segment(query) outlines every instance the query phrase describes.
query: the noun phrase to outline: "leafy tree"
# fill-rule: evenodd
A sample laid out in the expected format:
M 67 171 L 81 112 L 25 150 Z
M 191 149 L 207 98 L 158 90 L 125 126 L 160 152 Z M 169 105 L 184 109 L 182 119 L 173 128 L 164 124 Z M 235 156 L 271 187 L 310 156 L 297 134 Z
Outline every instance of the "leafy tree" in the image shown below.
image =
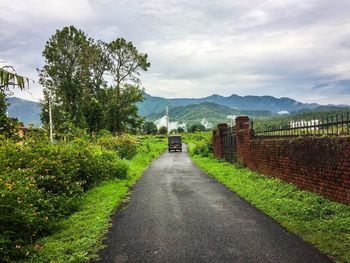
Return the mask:
M 168 131 L 167 127 L 163 126 L 161 126 L 158 131 L 159 134 L 163 134 L 164 135 L 168 133 Z
M 83 31 L 77 29 L 73 26 L 69 26 L 57 31 L 47 42 L 43 54 L 46 63 L 43 68 L 39 71 L 40 78 L 39 82 L 45 87 L 45 100 L 46 108 L 50 98 L 54 107 L 59 109 L 57 116 L 54 116 L 54 123 L 59 126 L 65 121 L 62 117 L 62 115 L 68 116 L 69 120 L 74 122 L 77 127 L 82 128 L 86 128 L 86 123 L 83 110 L 84 100 L 90 92 L 92 88 L 87 86 L 91 77 L 91 72 L 89 51 L 92 50 L 93 41 L 86 36 Z M 47 123 L 46 119 L 42 120 Z
M 29 79 L 17 74 L 12 66 L 5 66 L 0 68 L 0 134 L 2 134 L 6 137 L 12 137 L 16 134 L 18 123 L 17 119 L 9 118 L 7 115 L 7 107 L 8 105 L 6 101 L 6 97 L 11 94 L 10 87 L 18 87 L 23 90 L 27 86 L 29 86 Z
M 178 127 L 177 130 L 178 133 L 184 133 L 185 131 L 186 130 L 182 127 Z
M 5 94 L 4 94 L 0 92 L 0 134 L 1 134 L 8 138 L 12 137 L 16 134 L 18 123 L 19 122 L 15 119 L 8 117 L 6 113 L 7 105 Z
M 145 122 L 142 127 L 142 132 L 145 134 L 156 134 L 158 130 L 156 126 L 153 122 Z
M 201 124 L 194 124 L 189 128 L 189 132 L 204 131 L 206 130 L 205 126 Z
M 177 129 L 172 129 L 171 131 L 170 129 L 170 134 L 174 134 L 177 133 Z
M 143 120 L 138 114 L 136 103 L 143 99 L 139 76 L 142 71 L 146 71 L 150 64 L 147 60 L 147 55 L 138 52 L 132 43 L 120 38 L 115 40 L 108 44 L 101 41 L 95 41 L 73 26 L 69 26 L 57 31 L 48 41 L 43 52 L 46 64 L 39 72 L 41 84 L 45 87 L 44 91 L 45 99 L 43 103 L 42 121 L 48 124 L 48 105 L 50 100 L 52 106 L 53 120 L 56 128 L 67 123 L 73 123 L 78 128 L 88 128 L 91 134 L 102 129 L 107 129 L 114 133 L 121 133 L 125 131 L 136 132 L 141 126 Z M 108 84 L 106 74 L 112 75 L 113 85 Z
M 135 122 L 135 119 L 140 119 L 137 117 L 138 113 L 136 103 L 142 101 L 143 97 L 143 91 L 140 87 L 140 79 L 139 77 L 142 71 L 146 71 L 150 64 L 147 60 L 147 54 L 143 54 L 138 52 L 131 42 L 129 42 L 122 38 L 118 38 L 107 45 L 111 61 L 111 67 L 110 71 L 113 78 L 114 83 L 111 102 L 109 105 L 108 115 L 109 129 L 115 133 L 120 133 L 126 130 L 127 127 L 131 125 L 133 128 L 137 124 L 140 128 L 141 122 Z
M 123 132 L 128 131 L 134 132 L 141 127 L 143 120 L 138 114 L 138 108 L 136 103 L 143 100 L 143 90 L 138 87 L 140 86 L 134 86 L 129 84 L 125 84 L 122 89 L 118 90 L 114 88 L 109 89 L 109 92 L 111 99 L 109 102 L 107 109 L 107 128 L 113 133 L 117 133 L 119 134 Z

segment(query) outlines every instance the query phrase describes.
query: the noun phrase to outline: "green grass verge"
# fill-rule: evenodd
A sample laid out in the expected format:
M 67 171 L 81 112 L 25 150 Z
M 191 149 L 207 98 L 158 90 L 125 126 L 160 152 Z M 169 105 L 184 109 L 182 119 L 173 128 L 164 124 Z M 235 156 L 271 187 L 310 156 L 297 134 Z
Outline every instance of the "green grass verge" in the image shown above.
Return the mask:
M 350 262 L 350 207 L 334 202 L 310 192 L 301 190 L 292 185 L 277 179 L 267 177 L 247 169 L 218 160 L 211 157 L 206 157 L 191 154 L 191 157 L 195 164 L 259 209 L 274 219 L 291 232 L 296 234 L 305 240 L 316 246 L 319 250 L 328 255 L 334 260 L 340 262 Z M 189 143 L 189 149 L 193 148 L 193 144 Z
M 44 238 L 38 242 L 38 248 L 41 247 L 40 252 L 32 256 L 29 262 L 85 262 L 89 260 L 97 258 L 97 253 L 102 247 L 102 241 L 110 225 L 110 216 L 114 213 L 116 209 L 123 201 L 130 187 L 141 177 L 143 172 L 154 158 L 158 157 L 166 148 L 165 140 L 161 138 L 147 137 L 141 138 L 141 146 L 137 155 L 131 160 L 127 179 L 123 180 L 113 180 L 105 182 L 87 192 L 83 197 L 78 211 L 66 219 L 62 220 L 57 226 L 57 230 L 54 234 Z

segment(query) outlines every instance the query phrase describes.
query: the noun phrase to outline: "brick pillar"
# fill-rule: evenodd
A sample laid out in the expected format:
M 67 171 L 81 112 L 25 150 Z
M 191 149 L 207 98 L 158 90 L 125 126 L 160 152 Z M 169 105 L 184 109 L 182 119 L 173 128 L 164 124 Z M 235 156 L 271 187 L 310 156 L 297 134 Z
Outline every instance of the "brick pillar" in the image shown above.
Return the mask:
M 217 126 L 217 130 L 215 131 L 213 131 L 213 140 L 214 156 L 217 158 L 224 158 L 223 138 L 223 131 L 228 128 L 228 125 L 226 123 L 222 123 Z
M 235 119 L 236 129 L 238 131 L 244 129 L 249 129 L 250 127 L 249 117 L 247 116 L 239 116 Z
M 250 121 L 248 117 L 249 116 L 240 116 L 235 119 L 236 127 L 236 139 L 237 161 L 245 165 L 245 161 L 249 155 L 250 143 L 252 138 L 253 132 L 250 126 Z

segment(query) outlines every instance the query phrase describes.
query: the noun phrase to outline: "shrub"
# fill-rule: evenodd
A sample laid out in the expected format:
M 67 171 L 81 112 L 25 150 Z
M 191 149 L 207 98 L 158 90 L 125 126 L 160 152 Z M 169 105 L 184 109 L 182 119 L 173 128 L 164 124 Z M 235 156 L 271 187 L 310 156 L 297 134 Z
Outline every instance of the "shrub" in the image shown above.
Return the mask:
M 0 261 L 5 262 L 16 260 L 31 252 L 30 246 L 35 240 L 49 233 L 58 219 L 66 216 L 75 211 L 83 192 L 102 181 L 114 178 L 126 178 L 129 163 L 121 159 L 116 151 L 108 150 L 83 139 L 75 140 L 69 143 L 61 142 L 53 145 L 33 137 L 21 145 L 8 140 L 1 141 L 0 150 Z M 128 140 L 123 138 L 118 145 L 126 145 Z M 131 156 L 131 151 L 124 154 Z
M 97 139 L 97 144 L 101 145 L 104 148 L 108 150 L 113 150 L 117 152 L 120 157 L 120 158 L 131 159 L 137 154 L 137 142 L 135 138 L 129 135 L 122 135 L 118 136 L 105 136 Z
M 48 215 L 48 211 L 52 210 L 52 204 L 43 198 L 44 194 L 44 190 L 39 188 L 35 183 L 35 179 L 28 170 L 18 170 L 11 173 L 0 173 L 0 189 L 1 193 L 0 200 L 0 258 L 1 262 L 10 262 L 16 259 L 23 257 L 25 253 L 31 251 L 23 247 L 30 243 L 48 230 L 51 220 Z
M 211 132 L 197 132 L 199 133 L 190 134 L 192 133 L 187 133 L 184 137 L 185 141 L 189 143 L 189 149 L 192 154 L 194 154 L 201 155 L 206 157 L 212 155 L 213 151 Z
M 194 133 L 192 132 L 201 131 L 205 131 L 206 129 L 207 128 L 203 125 L 198 123 L 199 124 L 193 124 L 188 130 L 188 131 Z
M 167 127 L 163 126 L 161 126 L 158 131 L 158 133 L 164 135 L 168 133 L 168 131 Z
M 156 126 L 153 122 L 145 122 L 142 127 L 142 129 L 141 127 L 143 133 L 146 134 L 156 134 L 158 130 Z

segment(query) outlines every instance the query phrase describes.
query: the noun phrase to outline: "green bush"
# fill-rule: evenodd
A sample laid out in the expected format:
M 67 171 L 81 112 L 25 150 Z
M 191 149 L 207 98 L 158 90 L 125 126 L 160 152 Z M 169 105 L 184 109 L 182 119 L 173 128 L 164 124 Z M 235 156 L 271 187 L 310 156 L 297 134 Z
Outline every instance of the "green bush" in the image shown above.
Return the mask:
M 189 145 L 189 151 L 194 154 L 199 155 L 206 157 L 211 156 L 213 152 L 212 137 L 212 133 L 210 132 L 199 132 L 195 133 L 189 133 L 185 134 L 184 139 Z
M 51 145 L 47 141 L 36 138 L 25 141 L 22 145 L 8 140 L 1 141 L 0 150 L 0 261 L 4 262 L 16 260 L 31 252 L 30 246 L 36 239 L 50 233 L 57 219 L 64 217 L 75 211 L 83 192 L 102 181 L 114 178 L 123 178 L 127 177 L 128 162 L 121 159 L 116 151 L 109 150 L 82 139 L 77 140 L 67 143 L 62 142 Z M 132 155 L 131 151 L 126 153 Z
M 113 150 L 117 152 L 120 157 L 120 158 L 124 158 L 129 160 L 133 158 L 137 153 L 137 140 L 133 137 L 129 135 L 125 134 L 126 135 L 112 136 L 107 136 L 101 137 L 97 139 L 97 144 L 101 145 L 104 148 L 108 150 Z

